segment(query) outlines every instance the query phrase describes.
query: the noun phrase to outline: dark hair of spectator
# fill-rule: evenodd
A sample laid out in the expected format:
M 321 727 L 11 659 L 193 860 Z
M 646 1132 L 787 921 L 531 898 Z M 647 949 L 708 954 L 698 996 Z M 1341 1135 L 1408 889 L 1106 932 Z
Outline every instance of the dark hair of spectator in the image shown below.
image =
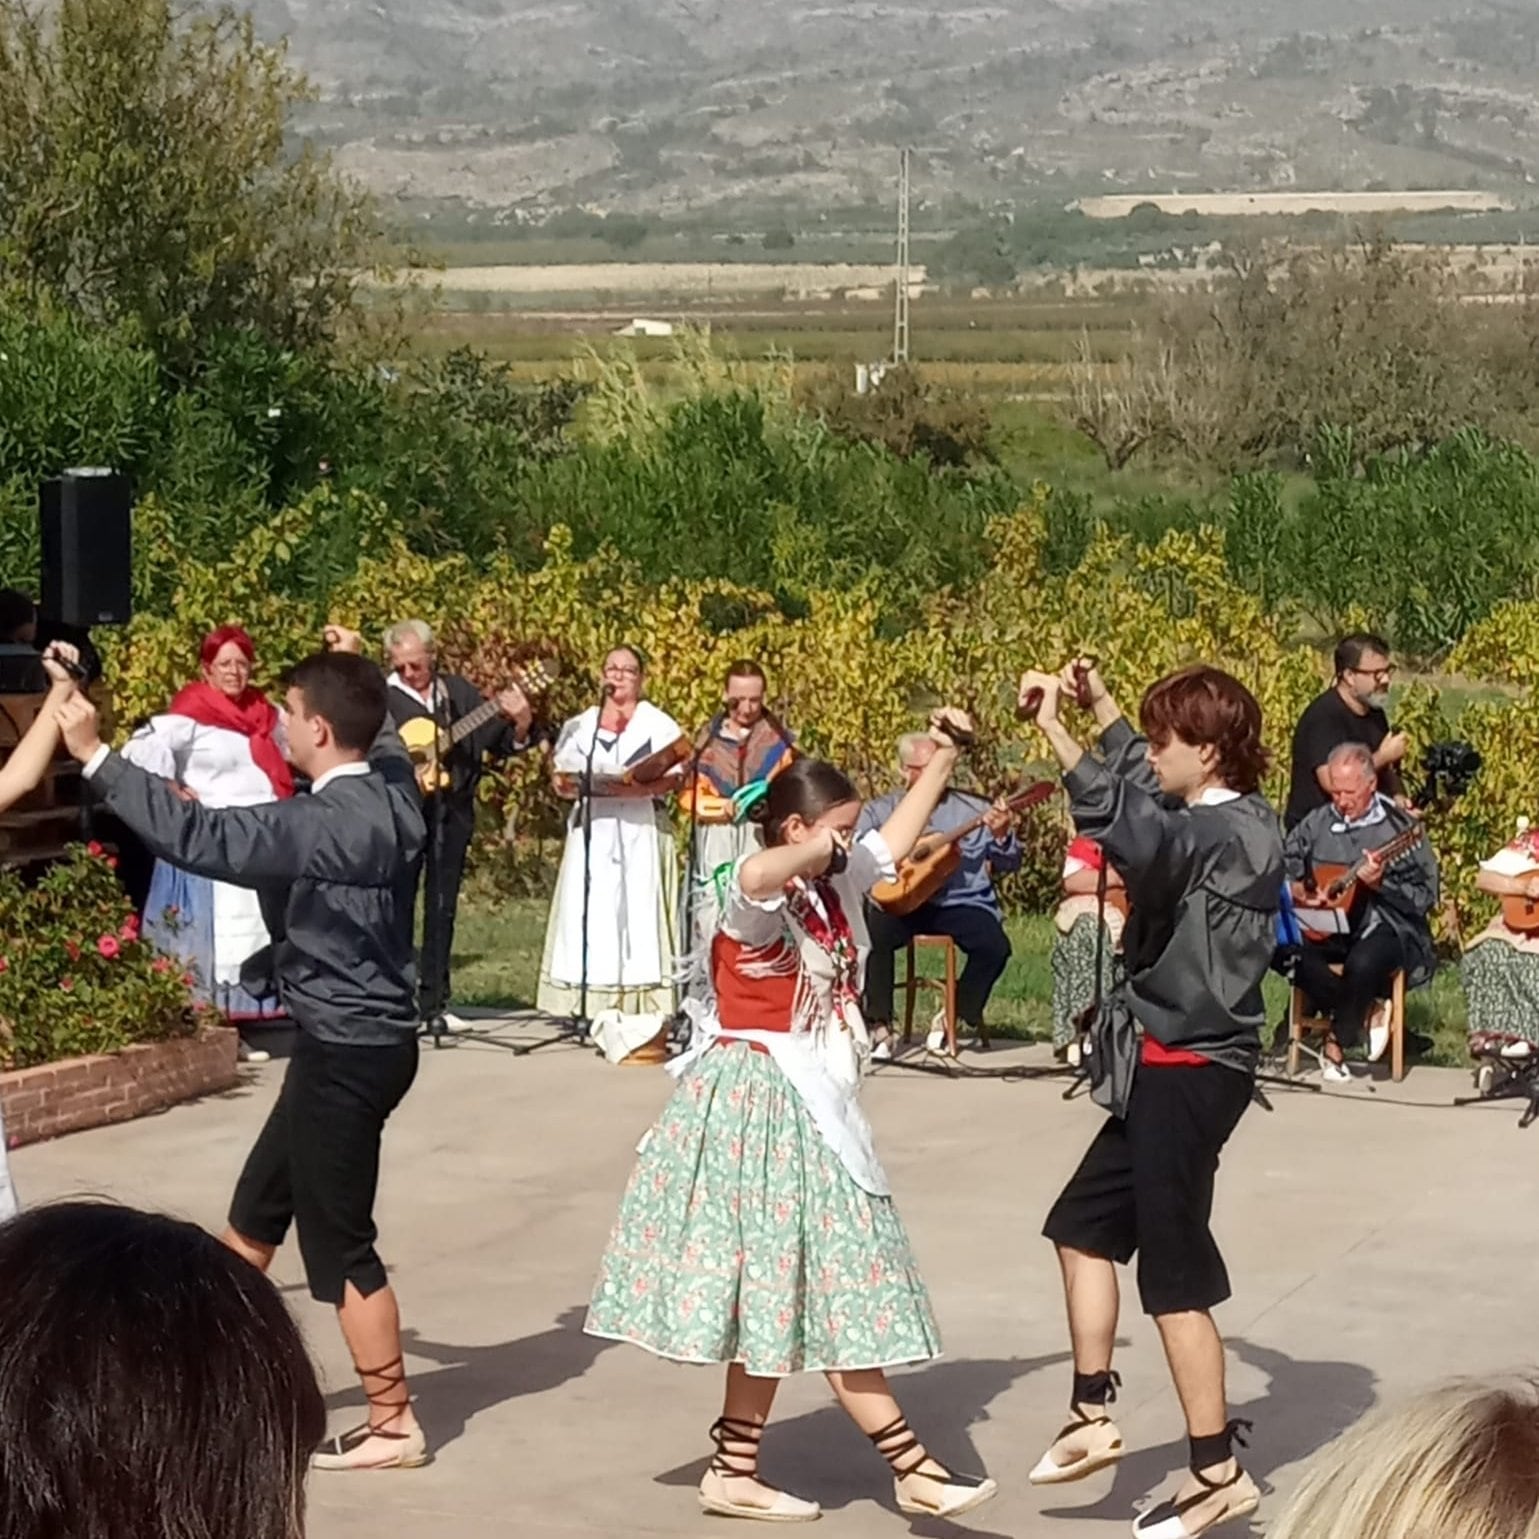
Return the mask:
M 299 1331 L 270 1281 L 202 1229 L 176 1219 L 97 1202 L 75 1202 L 33 1210 L 0 1228 L 0 1539 L 299 1539 L 303 1532 L 304 1481 L 310 1454 L 325 1432 L 325 1405 Z
M 295 689 L 302 695 L 307 715 L 325 719 L 339 747 L 360 753 L 369 751 L 382 727 L 387 713 L 387 687 L 377 665 L 359 655 L 337 652 L 320 652 L 307 657 L 289 669 L 283 680 L 285 689 Z

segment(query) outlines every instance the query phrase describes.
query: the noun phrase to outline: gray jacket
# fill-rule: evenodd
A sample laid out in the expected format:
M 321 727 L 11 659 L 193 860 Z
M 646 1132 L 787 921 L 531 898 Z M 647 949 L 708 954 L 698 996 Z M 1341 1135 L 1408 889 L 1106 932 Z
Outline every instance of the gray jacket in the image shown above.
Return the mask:
M 413 892 L 426 837 L 422 815 L 411 793 L 376 772 L 336 777 L 318 792 L 247 808 L 213 809 L 180 800 L 170 785 L 111 753 L 96 768 L 89 785 L 115 815 L 135 831 L 155 855 L 196 874 L 258 890 L 286 889 L 281 930 L 274 938 L 274 972 L 279 996 L 294 1023 L 320 1040 L 359 1046 L 394 1045 L 415 1031 L 418 1019 L 412 958 Z
M 1077 831 L 1097 841 L 1126 881 L 1131 911 L 1124 937 L 1126 1003 L 1145 1033 L 1163 1045 L 1195 1052 L 1218 1064 L 1252 1074 L 1258 1061 L 1265 1016 L 1262 987 L 1276 948 L 1276 925 L 1284 874 L 1281 831 L 1275 812 L 1260 794 L 1189 806 L 1162 795 L 1147 761 L 1147 742 L 1120 719 L 1102 735 L 1102 761 L 1088 755 L 1064 778 Z
M 1436 967 L 1436 955 L 1428 918 L 1439 899 L 1439 872 L 1434 856 L 1425 839 L 1386 868 L 1378 890 L 1360 889 L 1360 899 L 1354 899 L 1354 933 L 1360 937 L 1386 926 L 1400 939 L 1406 961 L 1406 983 L 1415 988 L 1429 981 Z M 1400 833 L 1417 826 L 1416 818 L 1383 798 L 1384 816 L 1379 823 L 1348 828 L 1332 804 L 1312 810 L 1286 835 L 1285 858 L 1289 880 L 1302 881 L 1315 865 L 1353 865 L 1367 851 L 1384 846 Z

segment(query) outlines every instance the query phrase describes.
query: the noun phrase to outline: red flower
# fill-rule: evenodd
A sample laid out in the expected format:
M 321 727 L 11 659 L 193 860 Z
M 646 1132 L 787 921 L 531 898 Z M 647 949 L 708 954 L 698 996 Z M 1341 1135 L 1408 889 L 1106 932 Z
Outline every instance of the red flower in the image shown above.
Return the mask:
M 106 862 L 108 869 L 114 871 L 118 868 L 119 862 L 117 856 L 108 856 Z
M 189 972 L 183 974 L 181 980 L 183 986 L 190 990 L 195 986 L 195 979 L 193 974 Z
M 121 947 L 118 938 L 109 934 L 104 934 L 99 937 L 97 944 L 97 949 L 101 956 L 107 959 L 114 959 L 119 955 Z
M 122 940 L 130 942 L 137 941 L 140 935 L 140 918 L 136 915 L 131 915 L 120 928 L 119 935 Z
M 9 966 L 8 957 L 0 956 L 0 973 L 8 972 Z
M 102 857 L 105 853 L 105 848 L 99 841 L 91 840 L 87 847 L 88 853 L 93 857 Z
M 171 970 L 171 961 L 163 955 L 155 958 L 152 964 L 152 970 L 159 974 L 165 974 Z
M 59 988 L 64 991 L 72 991 L 74 987 L 74 980 L 71 976 L 62 977 L 59 983 Z

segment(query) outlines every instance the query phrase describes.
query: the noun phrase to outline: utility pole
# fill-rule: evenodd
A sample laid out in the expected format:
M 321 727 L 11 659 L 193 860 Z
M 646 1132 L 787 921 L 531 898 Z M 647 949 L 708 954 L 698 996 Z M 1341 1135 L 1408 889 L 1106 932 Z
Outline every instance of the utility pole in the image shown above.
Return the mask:
M 909 282 L 910 258 L 910 166 L 911 150 L 907 146 L 901 150 L 897 241 L 895 275 L 895 299 L 892 361 L 896 366 L 908 363 L 910 355 Z

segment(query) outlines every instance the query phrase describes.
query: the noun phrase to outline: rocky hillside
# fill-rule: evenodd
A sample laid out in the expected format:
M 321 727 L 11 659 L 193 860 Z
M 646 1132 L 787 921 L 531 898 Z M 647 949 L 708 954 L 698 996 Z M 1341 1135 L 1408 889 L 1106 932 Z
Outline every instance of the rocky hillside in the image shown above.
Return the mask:
M 917 147 L 916 185 L 926 196 L 985 205 L 1043 193 L 1163 189 L 1487 187 L 1518 195 L 1539 167 L 1539 8 L 1529 0 L 951 0 L 359 0 L 256 0 L 257 21 L 269 36 L 285 35 L 324 95 L 308 126 L 373 186 L 409 200 L 529 213 L 570 205 L 666 215 L 733 204 L 748 216 L 778 206 L 798 213 L 890 201 L 896 145 Z

